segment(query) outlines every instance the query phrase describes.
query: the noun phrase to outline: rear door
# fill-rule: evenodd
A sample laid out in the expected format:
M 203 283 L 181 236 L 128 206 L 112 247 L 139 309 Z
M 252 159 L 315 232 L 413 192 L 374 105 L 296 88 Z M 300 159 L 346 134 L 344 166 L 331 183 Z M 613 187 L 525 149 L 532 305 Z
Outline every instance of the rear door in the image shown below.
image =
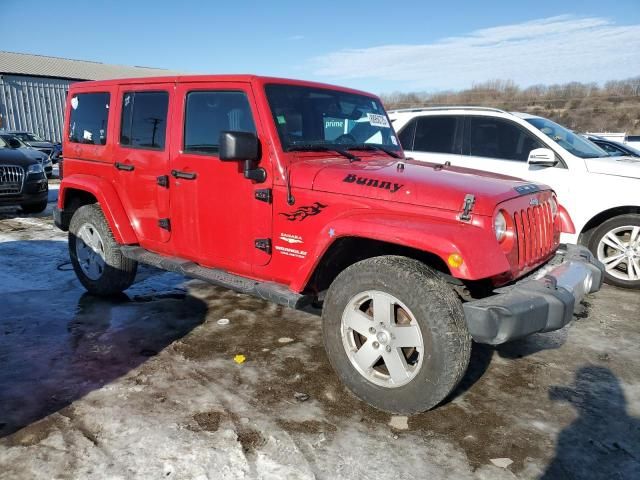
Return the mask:
M 116 112 L 119 114 L 115 131 L 118 137 L 113 157 L 116 174 L 115 184 L 142 246 L 153 250 L 160 251 L 164 250 L 163 244 L 169 241 L 171 234 L 168 220 L 170 209 L 168 184 L 169 156 L 168 131 L 170 106 L 174 92 L 174 84 L 124 85 L 119 87 Z
M 256 133 L 262 131 L 251 84 L 242 82 L 201 82 L 178 84 L 176 91 L 176 127 L 172 136 L 171 181 L 171 214 L 172 242 L 175 255 L 192 259 L 205 266 L 221 268 L 237 273 L 248 274 L 254 265 L 266 265 L 272 256 L 269 248 L 257 248 L 256 242 L 261 239 L 270 239 L 272 226 L 272 206 L 270 200 L 271 180 L 268 149 L 263 137 L 261 166 L 268 172 L 266 182 L 258 183 L 243 177 L 244 161 L 223 162 L 219 158 L 219 137 L 221 131 L 242 131 Z M 260 192 L 270 192 L 265 198 Z
M 418 160 L 440 163 L 450 162 L 454 165 L 462 153 L 463 133 L 463 118 L 455 115 L 430 115 L 413 118 L 400 132 L 399 138 L 405 152 L 410 156 Z

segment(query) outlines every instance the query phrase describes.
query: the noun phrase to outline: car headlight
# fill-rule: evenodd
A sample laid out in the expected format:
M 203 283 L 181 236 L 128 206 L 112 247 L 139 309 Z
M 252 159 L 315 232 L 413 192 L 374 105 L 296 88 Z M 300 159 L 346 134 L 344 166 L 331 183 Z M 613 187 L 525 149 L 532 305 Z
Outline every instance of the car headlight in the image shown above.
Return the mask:
M 43 173 L 44 171 L 43 167 L 41 163 L 36 163 L 29 166 L 27 170 L 27 174 L 32 174 Z
M 502 242 L 506 238 L 507 234 L 507 222 L 505 217 L 501 210 L 499 211 L 494 218 L 494 229 L 496 236 L 497 242 Z

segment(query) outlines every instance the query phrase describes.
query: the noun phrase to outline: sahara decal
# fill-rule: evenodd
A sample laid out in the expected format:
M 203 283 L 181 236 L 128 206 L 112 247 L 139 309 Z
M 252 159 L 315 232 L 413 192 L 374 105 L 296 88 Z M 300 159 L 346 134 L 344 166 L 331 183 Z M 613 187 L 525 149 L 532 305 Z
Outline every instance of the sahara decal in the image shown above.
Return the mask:
M 355 183 L 358 185 L 364 185 L 364 186 L 377 188 L 386 189 L 390 191 L 390 193 L 394 193 L 401 189 L 405 185 L 396 183 L 392 183 L 388 181 L 383 181 L 376 179 L 364 177 L 357 176 L 354 174 L 348 174 L 343 180 L 343 182 L 350 183 Z
M 303 239 L 301 236 L 293 234 L 281 233 L 279 239 L 290 244 L 299 244 L 303 243 Z
M 320 203 L 320 202 L 316 202 L 309 206 L 302 206 L 298 208 L 292 212 L 287 213 L 285 212 L 279 214 L 284 216 L 290 221 L 302 221 L 308 217 L 317 215 L 328 206 Z

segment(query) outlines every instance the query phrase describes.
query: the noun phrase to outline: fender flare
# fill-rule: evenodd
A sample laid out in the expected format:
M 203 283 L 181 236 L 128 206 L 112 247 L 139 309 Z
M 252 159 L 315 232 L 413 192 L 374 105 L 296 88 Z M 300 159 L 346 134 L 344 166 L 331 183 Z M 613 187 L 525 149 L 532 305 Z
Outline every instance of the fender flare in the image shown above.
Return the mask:
M 326 224 L 317 236 L 316 246 L 308 255 L 294 276 L 290 288 L 295 291 L 302 291 L 319 265 L 331 245 L 339 238 L 350 237 L 382 241 L 387 243 L 410 247 L 437 255 L 450 269 L 452 276 L 462 279 L 474 280 L 488 278 L 509 271 L 511 267 L 505 254 L 501 249 L 492 232 L 478 225 L 434 219 L 427 219 L 394 214 L 364 213 L 360 211 L 336 219 Z M 448 264 L 448 257 L 453 253 L 459 253 L 465 261 L 456 269 Z
M 66 194 L 69 189 L 84 191 L 93 195 L 97 200 L 113 233 L 115 240 L 120 244 L 138 244 L 138 239 L 131 225 L 131 222 L 113 185 L 106 180 L 102 178 L 94 176 L 81 174 L 74 174 L 64 178 L 60 186 L 58 201 L 58 208 L 64 210 L 66 199 Z

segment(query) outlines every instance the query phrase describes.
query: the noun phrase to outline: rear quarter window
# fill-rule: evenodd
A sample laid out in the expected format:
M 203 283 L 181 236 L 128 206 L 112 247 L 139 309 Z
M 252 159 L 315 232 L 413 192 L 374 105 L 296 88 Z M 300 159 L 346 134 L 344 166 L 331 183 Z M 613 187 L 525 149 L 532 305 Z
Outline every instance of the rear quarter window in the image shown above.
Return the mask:
M 94 145 L 105 145 L 107 141 L 107 130 L 110 100 L 110 93 L 82 93 L 73 95 L 71 102 L 68 140 L 73 143 L 89 144 Z

